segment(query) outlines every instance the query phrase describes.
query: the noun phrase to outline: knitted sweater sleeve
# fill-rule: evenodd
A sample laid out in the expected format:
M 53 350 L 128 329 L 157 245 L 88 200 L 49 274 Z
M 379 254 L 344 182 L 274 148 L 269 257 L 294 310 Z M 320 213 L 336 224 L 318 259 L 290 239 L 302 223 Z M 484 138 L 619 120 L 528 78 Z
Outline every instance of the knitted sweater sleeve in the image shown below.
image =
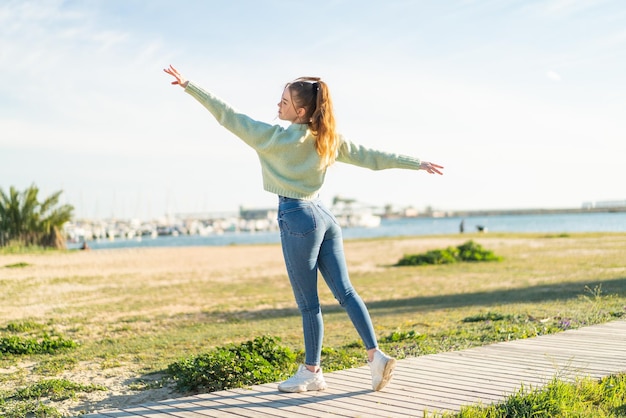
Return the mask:
M 336 160 L 342 162 L 374 170 L 378 170 L 394 168 L 418 170 L 420 169 L 421 160 L 414 157 L 371 149 L 346 140 L 342 138 L 342 143 Z
M 237 111 L 225 102 L 216 96 L 190 81 L 184 91 L 189 94 L 197 100 L 214 116 L 218 123 L 241 139 L 253 148 L 257 150 L 266 146 L 268 141 L 270 141 L 274 133 L 282 128 L 277 125 L 272 125 L 255 120 L 244 114 Z

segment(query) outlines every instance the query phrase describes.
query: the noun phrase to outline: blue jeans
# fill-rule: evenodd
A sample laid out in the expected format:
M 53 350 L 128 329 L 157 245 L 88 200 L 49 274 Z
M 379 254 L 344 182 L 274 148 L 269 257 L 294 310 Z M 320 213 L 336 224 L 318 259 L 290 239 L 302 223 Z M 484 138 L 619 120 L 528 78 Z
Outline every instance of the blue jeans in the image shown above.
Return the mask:
M 318 269 L 334 296 L 347 313 L 367 349 L 377 348 L 377 343 L 371 319 L 364 303 L 351 284 L 345 259 L 341 229 L 336 219 L 323 205 L 319 199 L 311 200 L 292 199 L 280 196 L 279 200 L 278 219 L 283 253 L 287 270 L 298 308 L 302 316 L 305 348 L 305 364 L 315 366 L 320 364 L 324 328 L 317 287 Z

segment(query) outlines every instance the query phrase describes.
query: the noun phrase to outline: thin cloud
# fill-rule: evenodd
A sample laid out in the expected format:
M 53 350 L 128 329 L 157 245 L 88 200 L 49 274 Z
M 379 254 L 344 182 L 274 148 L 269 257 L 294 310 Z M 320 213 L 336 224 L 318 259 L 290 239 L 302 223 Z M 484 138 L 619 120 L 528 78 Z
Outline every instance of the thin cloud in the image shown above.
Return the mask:
M 552 1 L 540 2 L 538 5 L 546 15 L 561 16 L 568 16 L 574 14 L 585 12 L 589 9 L 598 7 L 604 1 L 598 0 L 550 0 Z
M 558 73 L 554 71 L 550 70 L 551 71 L 547 71 L 546 74 L 547 78 L 551 80 L 556 82 L 560 82 L 561 80 L 561 75 Z

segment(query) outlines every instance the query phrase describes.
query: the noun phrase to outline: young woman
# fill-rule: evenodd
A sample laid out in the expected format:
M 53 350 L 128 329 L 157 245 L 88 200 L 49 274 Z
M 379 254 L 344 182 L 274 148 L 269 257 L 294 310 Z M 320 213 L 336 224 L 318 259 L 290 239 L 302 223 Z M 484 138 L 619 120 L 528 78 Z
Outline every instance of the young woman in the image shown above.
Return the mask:
M 173 66 L 163 70 L 175 78 L 172 84 L 181 86 L 213 115 L 219 123 L 255 150 L 260 160 L 264 189 L 278 196 L 278 219 L 283 253 L 288 275 L 302 319 L 305 349 L 305 364 L 301 365 L 295 375 L 278 385 L 278 389 L 285 392 L 299 392 L 325 389 L 326 385 L 320 366 L 323 335 L 323 321 L 318 296 L 317 283 L 319 271 L 337 300 L 346 311 L 365 346 L 372 375 L 372 386 L 375 391 L 381 390 L 390 380 L 396 361 L 379 350 L 375 334 L 368 310 L 350 282 L 344 254 L 341 229 L 335 218 L 318 198 L 328 167 L 337 161 L 375 170 L 393 168 L 424 170 L 428 173 L 442 174 L 442 166 L 411 157 L 369 149 L 348 141 L 336 132 L 332 103 L 328 87 L 321 79 L 313 77 L 299 78 L 285 86 L 278 108 L 278 118 L 292 123 L 288 128 L 257 121 L 236 111 L 223 101 L 182 76 Z

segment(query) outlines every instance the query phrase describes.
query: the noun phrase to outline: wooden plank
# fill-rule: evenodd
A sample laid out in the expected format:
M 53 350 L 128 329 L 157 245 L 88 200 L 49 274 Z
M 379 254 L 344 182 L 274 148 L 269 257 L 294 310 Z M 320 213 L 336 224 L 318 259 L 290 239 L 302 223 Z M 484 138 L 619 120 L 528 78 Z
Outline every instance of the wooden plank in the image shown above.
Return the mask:
M 604 323 L 570 330 L 567 331 L 582 333 L 599 333 L 609 331 L 619 330 L 626 331 L 626 321 L 622 320 L 615 320 Z
M 282 413 L 281 411 L 285 404 L 278 402 L 268 402 L 256 396 L 259 394 L 255 391 L 247 396 L 237 397 L 220 392 L 220 397 L 216 399 L 199 396 L 192 402 L 194 406 L 204 411 L 209 410 L 218 414 L 226 412 L 231 416 L 244 417 L 257 416 L 270 417 L 274 418 L 279 417 L 292 417 L 296 415 L 296 411 Z
M 486 376 L 482 374 L 473 372 L 466 372 L 459 368 L 454 374 L 450 373 L 444 373 L 439 369 L 419 367 L 419 373 L 413 373 L 407 374 L 403 368 L 394 373 L 394 379 L 391 384 L 397 384 L 408 385 L 413 384 L 422 385 L 427 387 L 431 385 L 443 384 L 452 389 L 457 388 L 462 391 L 466 391 L 468 387 L 479 390 L 483 393 L 492 393 L 497 396 L 501 394 L 503 388 L 508 386 L 508 382 L 502 379 L 486 381 L 491 376 Z
M 167 417 L 168 418 L 172 418 L 172 416 L 167 414 L 154 413 L 145 406 L 137 406 L 139 407 L 124 408 L 119 410 L 102 412 L 102 414 L 107 417 L 130 417 L 137 416 L 144 417 L 148 416 L 152 417 L 161 418 Z
M 471 368 L 465 368 L 468 370 L 475 370 L 476 373 L 485 376 L 487 375 L 492 376 L 496 373 L 501 377 L 511 381 L 516 381 L 519 383 L 534 384 L 543 384 L 550 380 L 557 374 L 558 370 L 554 367 L 554 363 L 545 361 L 528 362 L 522 365 L 519 362 L 503 358 L 497 359 L 497 365 L 496 360 L 486 359 L 482 356 L 476 356 L 468 355 L 458 359 L 456 363 L 458 367 L 463 368 L 463 361 L 475 363 Z
M 485 359 L 499 360 L 511 362 L 524 362 L 530 364 L 542 364 L 549 363 L 559 367 L 568 365 L 575 366 L 583 365 L 587 370 L 604 372 L 626 367 L 626 356 L 616 356 L 615 353 L 611 354 L 607 353 L 604 357 L 587 356 L 560 351 L 554 351 L 534 348 L 527 350 L 512 350 L 508 348 L 499 351 L 496 356 L 487 356 L 480 354 Z
M 458 356 L 452 356 L 445 358 L 439 358 L 432 360 L 428 358 L 418 361 L 415 359 L 409 360 L 406 364 L 413 366 L 419 375 L 423 365 L 432 365 L 423 369 L 426 371 L 431 371 L 435 373 L 445 374 L 453 378 L 459 377 L 460 380 L 474 384 L 478 377 L 483 380 L 489 379 L 490 382 L 508 384 L 512 381 L 509 376 L 512 371 L 510 367 L 503 367 L 500 371 L 493 362 L 487 362 L 487 365 L 493 366 L 489 368 L 478 362 L 468 363 L 467 360 Z M 531 377 L 536 377 L 536 374 L 529 374 L 524 374 Z M 527 370 L 530 366 L 524 365 Z
M 495 393 L 503 394 L 504 392 L 509 393 L 513 390 L 521 385 L 542 386 L 550 380 L 535 373 L 530 374 L 526 372 L 508 371 L 506 374 L 502 373 L 497 374 L 500 381 L 494 390 L 498 389 Z M 465 369 L 474 374 L 476 380 L 484 380 L 493 379 L 494 375 L 488 370 L 484 368 L 472 369 Z M 471 392 L 476 390 L 478 387 L 476 383 L 471 381 L 465 381 L 466 390 Z M 451 373 L 450 380 L 454 379 L 454 377 Z
M 240 418 L 245 415 L 238 413 L 219 401 L 206 405 L 199 404 L 194 402 L 184 402 L 167 406 L 163 405 L 156 406 L 152 405 L 147 405 L 146 408 L 149 412 L 145 415 L 152 417 L 154 413 L 160 411 L 168 413 L 172 417 L 198 418 L 217 417 Z
M 438 361 L 441 365 L 452 372 L 461 369 L 477 373 L 484 374 L 488 373 L 494 377 L 498 376 L 509 381 L 513 379 L 521 381 L 527 380 L 532 381 L 542 380 L 545 372 L 545 365 L 526 364 L 521 365 L 517 362 L 508 362 L 504 359 L 500 359 L 496 362 L 479 355 L 473 355 L 466 353 L 463 355 L 456 355 L 439 358 Z
M 548 335 L 530 339 L 511 341 L 510 343 L 514 345 L 525 342 L 529 345 L 547 343 L 550 345 L 566 344 L 571 341 L 575 341 L 581 344 L 594 344 L 605 345 L 608 347 L 616 348 L 623 345 L 626 341 L 623 336 L 613 331 L 610 333 L 576 333 L 566 334 L 571 331 L 567 331 L 561 334 L 565 334 L 566 335 L 556 334 Z M 624 329 L 621 333 L 626 333 Z M 547 337 L 555 337 L 553 338 L 545 338 Z
M 571 343 L 559 345 L 555 344 L 549 345 L 546 343 L 529 345 L 526 347 L 519 346 L 501 347 L 494 347 L 489 350 L 497 351 L 508 350 L 510 351 L 529 352 L 543 351 L 548 353 L 573 356 L 592 359 L 604 359 L 608 356 L 619 354 L 623 356 L 626 354 L 626 349 L 622 347 L 611 348 L 594 344 L 585 344 L 575 341 Z M 568 346 L 572 344 L 576 344 L 578 348 L 572 348 Z
M 494 355 L 490 355 L 490 353 L 481 352 L 465 353 L 460 358 L 465 361 L 471 360 L 477 365 L 490 366 L 495 371 L 503 368 L 514 369 L 524 368 L 528 370 L 536 370 L 541 371 L 547 368 L 555 368 L 556 366 L 573 365 L 581 363 L 589 367 L 596 364 L 602 364 L 601 361 L 593 361 L 580 357 L 558 353 L 532 352 L 525 352 L 525 357 L 507 355 L 505 353 Z
M 281 401 L 277 402 L 273 401 L 268 402 L 256 399 L 258 392 L 255 390 L 253 394 L 239 397 L 237 393 L 232 391 L 227 391 L 213 392 L 218 395 L 218 399 L 208 399 L 198 394 L 198 400 L 194 403 L 201 406 L 214 408 L 220 411 L 227 411 L 238 416 L 268 416 L 275 417 L 274 410 L 290 404 Z M 317 401 L 312 401 L 306 404 L 311 414 L 299 414 L 300 409 L 293 412 L 290 416 L 324 416 L 330 413 L 329 408 L 319 404 Z M 305 394 L 288 394 L 295 399 L 310 398 L 316 398 L 317 392 L 308 392 Z M 216 402 L 223 405 L 215 406 Z
M 380 396 L 374 395 L 373 392 L 369 392 L 349 397 L 338 397 L 336 401 L 330 401 L 327 403 L 351 415 L 348 416 L 359 416 L 366 413 L 370 413 L 374 410 L 384 415 L 400 417 L 412 416 L 405 407 L 409 406 L 413 407 L 413 404 L 409 405 L 398 402 L 398 398 L 392 399 L 386 399 Z
M 195 395 L 184 399 L 184 402 L 190 405 L 190 409 L 206 416 L 217 417 L 240 417 L 245 416 L 245 412 L 234 408 L 231 402 L 225 401 L 226 397 L 226 391 L 216 392 Z M 253 395 L 255 393 L 252 389 L 249 394 Z M 181 406 L 182 409 L 185 406 Z
M 302 406 L 306 404 L 306 402 L 303 398 L 297 399 L 293 399 L 287 394 L 280 392 L 276 389 L 276 384 L 273 384 L 273 388 L 264 385 L 262 386 L 255 386 L 255 397 L 262 401 L 266 402 L 265 406 L 274 408 L 271 413 L 281 417 L 291 417 L 298 416 L 302 418 L 310 417 L 312 418 L 318 416 L 313 412 L 303 410 Z M 244 389 L 235 389 L 232 391 L 236 392 L 246 390 Z
M 443 409 L 444 407 L 448 409 L 455 406 L 460 402 L 470 403 L 478 398 L 490 400 L 501 399 L 501 392 L 498 396 L 492 395 L 486 398 L 479 393 L 474 395 L 470 394 L 462 395 L 455 396 L 450 389 L 433 388 L 430 383 L 413 381 L 403 382 L 397 377 L 398 373 L 397 367 L 392 382 L 381 392 L 375 393 L 378 398 L 385 398 L 387 402 L 393 402 L 399 405 L 415 407 L 420 404 L 426 407 Z M 354 377 L 346 373 L 343 376 L 343 381 L 347 381 Z M 455 397 L 461 399 L 454 399 Z
M 377 392 L 372 391 L 369 381 L 365 387 L 366 389 L 364 394 L 358 397 L 361 401 L 366 399 L 370 402 L 374 402 L 379 405 L 387 405 L 387 410 L 391 404 L 392 405 L 401 407 L 401 410 L 397 413 L 406 412 L 406 408 L 414 411 L 419 406 L 416 402 L 416 392 L 411 392 L 404 390 L 401 388 L 396 388 L 391 384 L 386 387 L 383 392 Z M 353 382 L 358 379 L 359 382 L 363 382 L 361 378 L 362 373 L 356 376 L 354 374 L 354 369 L 341 371 L 341 382 Z M 418 398 L 424 401 L 428 405 L 433 400 L 423 397 Z M 369 370 L 366 371 L 369 375 Z
M 322 402 L 328 405 L 336 408 L 343 409 L 347 412 L 348 416 L 355 414 L 364 413 L 371 411 L 371 406 L 359 401 L 358 396 L 358 392 L 349 392 L 333 389 L 331 385 L 328 389 L 322 392 L 327 396 Z M 272 399 L 278 397 L 284 399 L 284 402 L 291 403 L 294 407 L 299 406 L 306 406 L 310 401 L 306 395 L 299 399 L 293 399 L 292 394 L 285 394 L 270 388 L 260 388 L 258 396 L 265 399 Z M 313 416 L 318 416 L 314 414 Z
M 487 361 L 497 361 L 503 364 L 519 363 L 523 362 L 529 365 L 544 365 L 556 367 L 583 367 L 590 372 L 609 372 L 626 366 L 626 358 L 622 357 L 616 357 L 615 353 L 611 354 L 608 353 L 602 357 L 591 356 L 580 353 L 566 352 L 562 350 L 546 350 L 542 348 L 532 347 L 526 350 L 507 347 L 509 348 L 493 348 L 488 351 L 474 352 L 464 353 L 464 356 L 472 358 L 478 357 Z
M 169 417 L 190 418 L 202 418 L 224 416 L 229 416 L 233 417 L 233 415 L 215 410 L 211 413 L 210 411 L 205 411 L 192 403 L 183 403 L 175 404 L 175 406 L 167 406 L 163 405 L 153 406 L 149 405 L 145 407 L 146 411 L 146 416 L 152 417 L 155 412 L 166 412 Z M 236 415 L 237 418 L 241 416 Z
M 482 347 L 484 352 L 507 350 L 514 351 L 531 351 L 544 350 L 553 352 L 562 353 L 578 354 L 592 358 L 600 358 L 609 354 L 613 354 L 621 351 L 626 353 L 626 340 L 619 345 L 611 346 L 607 344 L 603 344 L 596 342 L 588 342 L 576 340 L 574 341 L 544 341 L 539 342 L 537 341 L 527 344 L 498 344 L 491 346 Z
M 484 396 L 490 396 L 494 399 L 501 398 L 502 394 L 513 386 L 520 385 L 517 381 L 512 384 L 510 380 L 507 382 L 498 382 L 495 386 L 492 381 L 487 380 L 491 377 L 474 373 L 473 376 L 461 376 L 459 373 L 454 376 L 445 376 L 438 372 L 434 372 L 429 370 L 423 370 L 421 377 L 422 381 L 404 380 L 404 376 L 397 374 L 391 384 L 396 385 L 410 385 L 414 383 L 418 383 L 418 387 L 423 385 L 424 386 L 438 390 L 445 390 L 451 394 L 457 394 L 460 396 L 456 399 L 461 399 L 465 400 L 465 394 L 470 395 L 474 392 L 480 393 Z
M 568 339 L 558 340 L 544 340 L 530 341 L 526 344 L 500 344 L 496 344 L 492 346 L 485 346 L 491 348 L 498 348 L 498 346 L 522 347 L 546 347 L 556 349 L 561 349 L 574 352 L 584 352 L 589 355 L 596 356 L 603 352 L 613 352 L 622 350 L 622 351 L 626 352 L 626 340 L 622 341 L 616 340 L 612 342 L 607 342 L 595 340 L 576 340 Z M 592 349 L 595 351 L 586 351 Z M 571 344 L 575 341 L 575 345 Z

